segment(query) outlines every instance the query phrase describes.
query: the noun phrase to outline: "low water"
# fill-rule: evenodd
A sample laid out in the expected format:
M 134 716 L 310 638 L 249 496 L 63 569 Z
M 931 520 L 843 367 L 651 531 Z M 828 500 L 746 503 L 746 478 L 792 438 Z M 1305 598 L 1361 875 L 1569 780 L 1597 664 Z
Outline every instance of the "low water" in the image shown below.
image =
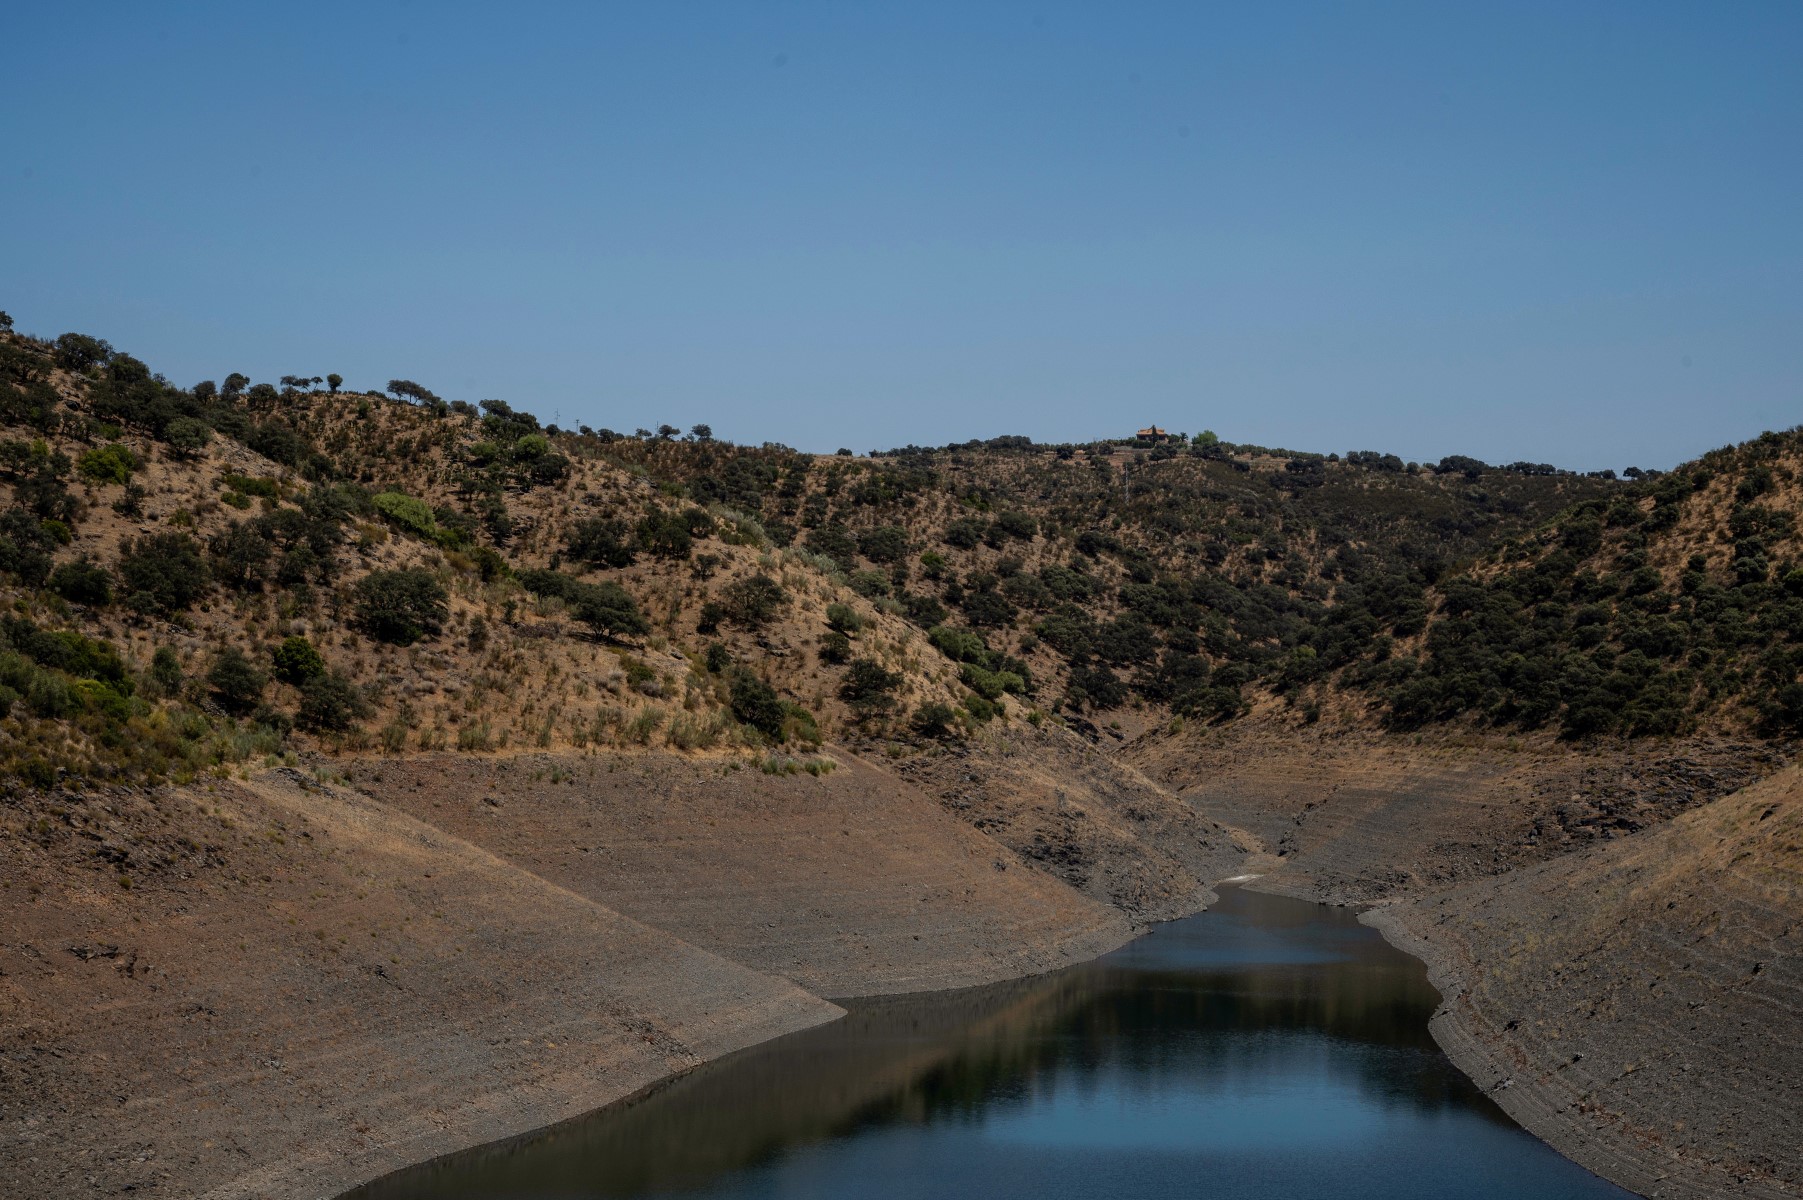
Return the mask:
M 1345 911 L 1228 887 L 1214 910 L 1173 923 L 1103 958 L 1049 976 L 956 992 L 849 1002 L 848 1018 L 755 1047 L 695 1070 L 637 1099 L 525 1139 L 456 1155 L 361 1188 L 345 1200 L 506 1197 L 564 1200 L 637 1197 L 766 1198 L 1184 1198 L 1628 1197 L 1520 1130 L 1441 1055 L 1426 1028 L 1438 999 L 1419 962 L 1395 950 Z

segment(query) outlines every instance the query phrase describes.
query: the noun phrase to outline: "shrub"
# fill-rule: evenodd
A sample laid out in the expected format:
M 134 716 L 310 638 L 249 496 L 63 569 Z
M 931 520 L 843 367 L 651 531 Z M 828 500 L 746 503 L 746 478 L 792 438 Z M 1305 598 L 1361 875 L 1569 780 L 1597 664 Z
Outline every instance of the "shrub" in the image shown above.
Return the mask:
M 190 459 L 199 455 L 210 442 L 213 436 L 213 429 L 203 421 L 189 417 L 177 417 L 166 423 L 163 432 L 163 440 L 173 455 L 180 459 Z
M 234 647 L 228 647 L 217 656 L 207 674 L 207 682 L 224 707 L 234 713 L 241 714 L 249 712 L 259 700 L 267 682 L 266 676 L 240 651 Z
M 727 618 L 748 629 L 757 629 L 768 623 L 789 599 L 787 591 L 776 581 L 761 572 L 734 582 L 722 592 L 722 608 Z
M 202 595 L 211 578 L 199 544 L 186 533 L 165 533 L 127 541 L 122 548 L 119 570 L 128 604 L 141 611 L 168 614 L 186 609 Z
M 370 498 L 377 511 L 394 524 L 424 539 L 434 540 L 438 533 L 438 526 L 431 509 L 424 501 L 397 491 L 384 491 Z
M 47 581 L 51 590 L 71 602 L 99 607 L 111 603 L 113 596 L 111 574 L 102 567 L 84 558 L 57 566 Z
M 323 671 L 308 678 L 301 686 L 301 699 L 296 714 L 296 721 L 302 728 L 317 732 L 338 732 L 350 729 L 369 712 L 369 707 L 360 690 L 343 675 L 335 671 Z
M 353 591 L 356 625 L 378 640 L 406 646 L 439 633 L 448 614 L 446 592 L 430 572 L 420 569 L 374 570 L 357 582 Z
M 166 695 L 173 695 L 179 690 L 184 678 L 178 656 L 172 647 L 164 645 L 158 647 L 153 654 L 150 669 L 150 677 L 157 687 Z
M 863 620 L 856 611 L 849 606 L 842 603 L 831 603 L 826 607 L 825 618 L 830 629 L 847 635 L 859 632 L 863 627 Z
M 918 734 L 924 737 L 943 738 L 950 735 L 952 724 L 957 720 L 957 712 L 950 706 L 942 702 L 931 702 L 922 705 L 916 710 L 910 722 L 911 728 Z
M 705 664 L 706 670 L 715 674 L 722 673 L 732 665 L 733 657 L 724 644 L 716 641 L 709 644 L 706 651 Z
M 571 559 L 608 568 L 623 568 L 633 564 L 637 555 L 628 540 L 629 533 L 624 523 L 616 520 L 597 517 L 578 522 L 573 528 L 566 544 L 566 556 Z
M 533 593 L 562 600 L 575 618 L 590 626 L 595 632 L 609 637 L 624 634 L 642 634 L 649 631 L 649 626 L 630 595 L 613 580 L 593 585 L 555 571 L 530 568 L 518 573 L 519 582 Z
M 852 644 L 847 634 L 834 630 L 821 636 L 819 656 L 821 662 L 831 664 L 842 664 L 850 660 L 852 652 Z
M 908 553 L 909 545 L 906 530 L 895 526 L 882 526 L 861 534 L 858 539 L 858 550 L 865 558 L 877 563 L 893 563 L 901 561 Z
M 856 711 L 866 715 L 886 710 L 893 704 L 893 693 L 901 682 L 901 676 L 884 668 L 874 660 L 860 659 L 852 663 L 839 689 L 839 696 Z
M 730 707 L 736 719 L 774 740 L 781 740 L 786 707 L 770 685 L 747 670 L 739 670 L 734 673 L 730 686 Z
M 131 450 L 122 444 L 114 443 L 85 452 L 78 461 L 77 467 L 84 476 L 97 482 L 122 485 L 128 482 L 138 463 Z
M 291 636 L 284 640 L 273 654 L 274 675 L 281 681 L 299 687 L 326 672 L 326 664 L 319 652 L 305 636 Z

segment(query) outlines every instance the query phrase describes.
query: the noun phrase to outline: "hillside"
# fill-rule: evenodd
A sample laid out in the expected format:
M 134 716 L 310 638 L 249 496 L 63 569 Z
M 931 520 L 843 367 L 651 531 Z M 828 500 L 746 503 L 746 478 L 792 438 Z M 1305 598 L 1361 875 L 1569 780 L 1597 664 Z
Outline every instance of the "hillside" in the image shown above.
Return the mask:
M 1263 694 L 1280 693 L 1314 713 L 1333 674 L 1426 621 L 1431 587 L 1455 563 L 1568 507 L 1622 490 L 1610 480 L 1512 470 L 1420 472 L 1373 454 L 1335 461 L 1208 448 L 988 445 L 859 459 L 721 444 L 702 434 L 556 430 L 500 401 L 446 404 L 418 384 L 395 380 L 396 396 L 318 390 L 317 379 L 172 386 L 138 360 L 82 334 L 45 341 L 6 332 L 0 343 L 6 426 L 0 461 L 13 501 L 0 520 L 0 566 L 15 593 L 0 695 L 11 717 L 0 774 L 40 787 L 62 778 L 176 778 L 313 745 L 342 753 L 650 745 L 784 751 L 772 769 L 795 769 L 824 738 L 867 737 L 918 745 L 980 734 L 989 721 L 1067 713 L 1079 730 L 1127 721 L 1129 708 L 1226 720 Z
M 708 429 L 562 430 L 502 401 L 447 402 L 412 380 L 355 392 L 335 376 L 173 384 L 92 336 L 30 338 L 0 325 L 0 590 L 0 1008 L 0 1163 L 46 1194 L 129 1189 L 184 1174 L 225 1196 L 335 1186 L 442 1148 L 539 1126 L 776 1031 L 832 1016 L 820 998 L 953 986 L 1052 969 L 1211 902 L 1210 883 L 1251 871 L 1262 886 L 1329 902 L 1390 905 L 1389 931 L 1462 983 L 1546 897 L 1580 895 L 1585 871 L 1668 860 L 1691 898 L 1728 890 L 1702 825 L 1785 769 L 1803 713 L 1803 559 L 1795 528 L 1803 434 L 1781 432 L 1634 480 L 1454 457 L 1424 467 L 1374 452 L 1322 455 L 1191 438 L 1044 446 L 1022 438 L 852 456 L 718 442 Z M 1665 1101 L 1616 1080 L 1596 1083 L 1619 1119 L 1596 1137 L 1631 1174 L 1647 1122 L 1724 1122 L 1715 1093 Z M 1469 1012 L 1485 1063 L 1541 1053 L 1535 1029 L 1509 1025 L 1543 962 L 1530 959 Z M 1566 979 L 1559 1005 L 1619 994 L 1644 961 L 1638 949 Z M 1718 1155 L 1795 1191 L 1795 1165 L 1769 1143 L 1736 1142 Z M 1792 845 L 1759 830 L 1731 865 L 1735 880 L 1785 872 Z M 1753 1072 L 1759 1047 L 1723 1038 L 1698 1043 L 1699 1069 Z M 1651 891 L 1636 883 L 1607 910 L 1669 941 Z M 383 1096 L 425 1102 L 444 1117 L 429 1129 L 380 1110 Z M 360 1138 L 342 1169 L 321 1166 L 317 1140 L 349 1128 Z M 432 1069 L 429 1030 L 458 1028 L 455 1070 Z M 1680 1151 L 1702 1178 L 1719 1130 Z M 1618 1023 L 1594 1054 L 1629 1053 L 1633 1029 Z M 566 1056 L 573 1021 L 602 1030 Z M 142 1152 L 161 1136 L 178 1166 Z M 1728 965 L 1691 968 L 1724 987 Z

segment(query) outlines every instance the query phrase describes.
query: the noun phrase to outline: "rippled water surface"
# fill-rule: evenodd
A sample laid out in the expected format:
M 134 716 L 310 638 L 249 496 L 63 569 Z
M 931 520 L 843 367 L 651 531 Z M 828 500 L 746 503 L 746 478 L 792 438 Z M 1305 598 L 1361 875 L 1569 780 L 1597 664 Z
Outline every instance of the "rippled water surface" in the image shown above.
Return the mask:
M 1050 976 L 952 993 L 850 1002 L 847 1019 L 768 1043 L 698 1069 L 638 1099 L 531 1137 L 410 1169 L 350 1194 L 357 1200 L 439 1197 L 615 1198 L 640 1196 L 729 1198 L 1124 1197 L 1628 1197 L 1522 1132 L 1449 1063 L 1430 1039 L 1426 1023 L 1438 1000 L 1420 963 L 1394 950 L 1345 911 L 1228 887 L 1214 910 L 1169 925 L 1101 959 Z

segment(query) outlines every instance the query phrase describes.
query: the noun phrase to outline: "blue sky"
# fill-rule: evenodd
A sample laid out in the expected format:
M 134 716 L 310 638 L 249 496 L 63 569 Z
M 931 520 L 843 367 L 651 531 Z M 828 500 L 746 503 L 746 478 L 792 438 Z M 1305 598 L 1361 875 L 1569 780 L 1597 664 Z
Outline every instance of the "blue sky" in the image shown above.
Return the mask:
M 831 451 L 1023 433 L 1048 441 L 1121 434 L 1149 421 L 1272 446 L 1551 461 L 1577 468 L 1663 465 L 1803 418 L 1803 4 L 1581 4 L 1114 4 L 186 5 L 40 4 L 8 11 L 0 86 L 8 149 L 0 168 L 0 302 L 28 332 L 91 331 L 177 380 L 337 371 L 358 385 L 409 376 L 449 398 L 499 397 L 569 425 L 712 424 L 720 436 Z

